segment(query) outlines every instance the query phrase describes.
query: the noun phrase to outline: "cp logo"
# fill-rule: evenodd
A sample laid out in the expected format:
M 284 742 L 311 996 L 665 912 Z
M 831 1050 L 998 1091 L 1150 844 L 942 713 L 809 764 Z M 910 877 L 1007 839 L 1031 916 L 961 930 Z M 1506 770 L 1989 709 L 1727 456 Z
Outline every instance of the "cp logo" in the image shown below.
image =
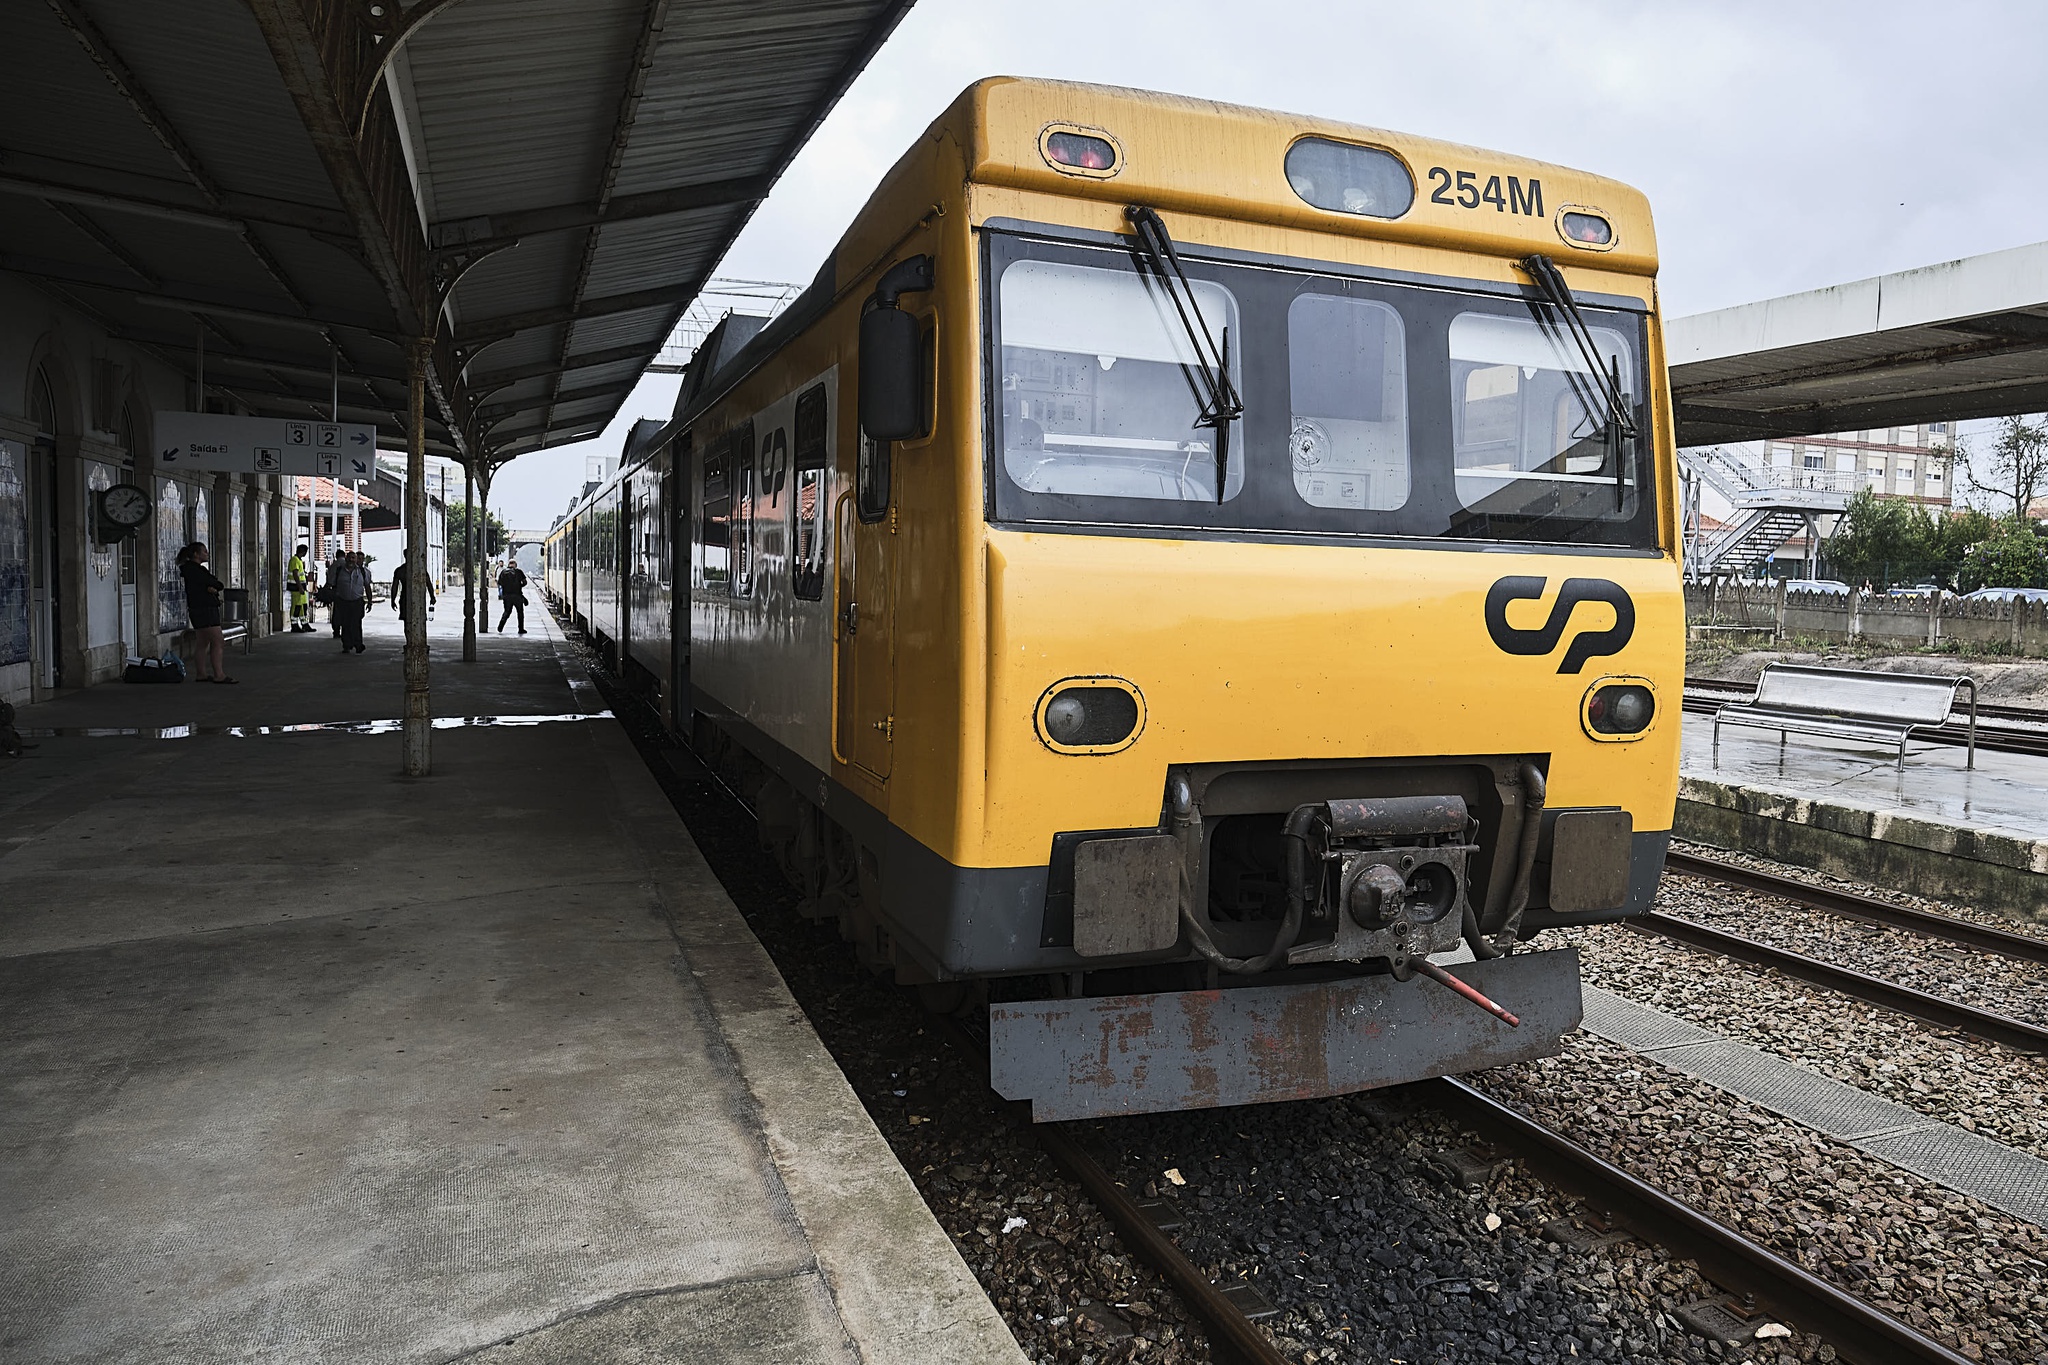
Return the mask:
M 1510 576 L 1499 579 L 1489 589 L 1485 603 L 1485 622 L 1491 639 L 1505 653 L 1524 656 L 1546 656 L 1557 646 L 1579 602 L 1602 602 L 1614 608 L 1616 623 L 1604 630 L 1579 632 L 1572 640 L 1557 671 L 1562 674 L 1578 673 L 1592 657 L 1617 654 L 1631 639 L 1636 618 L 1632 600 L 1621 586 L 1609 580 L 1590 578 L 1566 578 L 1545 622 L 1535 630 L 1509 627 L 1505 614 L 1511 601 L 1541 599 L 1548 579 L 1538 576 Z

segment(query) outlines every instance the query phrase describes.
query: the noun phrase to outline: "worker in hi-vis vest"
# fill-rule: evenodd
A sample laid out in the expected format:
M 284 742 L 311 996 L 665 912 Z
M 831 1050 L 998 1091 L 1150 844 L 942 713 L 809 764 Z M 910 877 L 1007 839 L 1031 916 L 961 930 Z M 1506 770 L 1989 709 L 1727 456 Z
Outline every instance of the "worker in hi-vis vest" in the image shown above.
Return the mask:
M 308 579 L 307 546 L 300 545 L 287 564 L 286 575 L 290 606 L 290 631 L 296 633 L 313 631 L 310 613 L 310 584 Z

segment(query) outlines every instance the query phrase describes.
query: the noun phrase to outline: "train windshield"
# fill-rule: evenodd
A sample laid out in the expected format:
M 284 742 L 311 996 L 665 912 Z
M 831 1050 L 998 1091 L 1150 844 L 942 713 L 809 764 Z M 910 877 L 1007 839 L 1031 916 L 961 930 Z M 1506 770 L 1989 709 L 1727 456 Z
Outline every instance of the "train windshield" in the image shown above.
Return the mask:
M 1645 378 L 1646 326 L 1642 311 L 1581 305 L 1592 347 L 1576 344 L 1557 311 L 1531 293 L 1488 284 L 1372 278 L 1297 261 L 1218 260 L 1181 248 L 1204 324 L 1229 346 L 1230 371 L 1245 408 L 1228 435 L 1220 499 L 1215 431 L 1203 426 L 1195 362 L 1172 301 L 1128 249 L 1008 232 L 986 231 L 990 308 L 991 516 L 1000 521 L 1310 535 L 1424 538 L 1654 549 L 1657 535 Z
M 1217 503 L 1219 433 L 1202 425 L 1197 355 L 1171 298 L 1151 273 L 1053 261 L 1017 260 L 1000 282 L 1004 345 L 1002 454 L 1005 473 L 1022 490 L 1075 496 Z M 1238 325 L 1235 298 L 1213 281 L 1194 281 L 1193 303 L 1210 332 L 1228 339 Z M 1224 501 L 1242 487 L 1241 418 L 1225 449 Z M 1242 384 L 1241 366 L 1232 360 L 1233 380 Z

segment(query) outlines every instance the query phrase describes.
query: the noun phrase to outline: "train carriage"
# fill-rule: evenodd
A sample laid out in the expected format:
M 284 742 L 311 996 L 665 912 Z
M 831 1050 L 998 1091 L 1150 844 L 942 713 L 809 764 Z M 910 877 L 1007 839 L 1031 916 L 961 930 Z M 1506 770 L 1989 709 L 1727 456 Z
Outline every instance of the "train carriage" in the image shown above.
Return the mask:
M 1543 1054 L 1580 1018 L 1576 953 L 1541 932 L 1646 910 L 1660 870 L 1675 798 L 1683 641 L 1672 448 L 1648 204 L 1629 187 L 1578 171 L 1392 133 L 1157 94 L 999 78 L 967 90 L 887 176 L 807 292 L 761 333 L 705 348 L 652 455 L 579 510 L 567 535 L 600 548 L 569 590 L 607 641 L 670 640 L 635 671 L 661 688 L 669 720 L 748 784 L 764 831 L 815 914 L 837 916 L 864 959 L 941 1003 L 986 1003 L 996 1083 L 1044 1119 L 1332 1094 Z M 673 591 L 658 594 L 649 527 L 666 520 Z

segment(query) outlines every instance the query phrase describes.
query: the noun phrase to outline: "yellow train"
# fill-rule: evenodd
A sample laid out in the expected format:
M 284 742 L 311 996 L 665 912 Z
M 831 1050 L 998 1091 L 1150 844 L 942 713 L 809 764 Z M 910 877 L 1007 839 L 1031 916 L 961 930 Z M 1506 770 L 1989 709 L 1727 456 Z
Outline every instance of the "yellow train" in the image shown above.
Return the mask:
M 694 361 L 672 423 L 633 442 L 623 474 L 564 519 L 546 552 L 549 591 L 662 701 L 675 727 L 749 785 L 767 839 L 818 915 L 835 915 L 864 958 L 943 1005 L 986 1006 L 995 1081 L 1043 1120 L 1339 1093 L 1543 1054 L 1580 1018 L 1576 951 L 1542 948 L 1541 930 L 1644 911 L 1660 874 L 1675 799 L 1683 637 L 1671 426 L 1647 202 L 1612 179 L 1427 139 L 1173 96 L 1045 81 L 990 78 L 967 89 L 890 171 L 805 294 L 770 325 L 733 317 Z

